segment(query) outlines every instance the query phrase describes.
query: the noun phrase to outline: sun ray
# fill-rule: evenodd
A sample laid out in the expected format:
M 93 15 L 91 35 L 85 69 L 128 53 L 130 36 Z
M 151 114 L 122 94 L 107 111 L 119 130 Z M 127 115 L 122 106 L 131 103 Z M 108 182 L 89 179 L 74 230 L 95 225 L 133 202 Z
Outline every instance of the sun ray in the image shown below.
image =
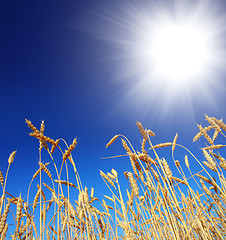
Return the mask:
M 142 1 L 136 4 L 128 1 L 123 1 L 118 11 L 110 12 L 106 9 L 102 8 L 102 13 L 98 13 L 106 22 L 103 32 L 99 34 L 101 38 L 111 43 L 114 48 L 114 52 L 111 60 L 116 60 L 115 63 L 118 67 L 118 73 L 114 75 L 117 80 L 120 79 L 122 84 L 130 85 L 128 89 L 121 98 L 124 103 L 131 104 L 140 108 L 148 102 L 150 109 L 156 101 L 160 108 L 167 112 L 182 98 L 195 95 L 213 103 L 212 90 L 212 86 L 221 90 L 218 84 L 223 80 L 218 78 L 224 71 L 226 53 L 226 49 L 224 41 L 226 18 L 226 14 L 220 11 L 220 5 L 215 2 L 209 1 L 181 1 L 174 0 L 170 1 Z M 186 101 L 192 101 L 192 98 L 188 97 Z

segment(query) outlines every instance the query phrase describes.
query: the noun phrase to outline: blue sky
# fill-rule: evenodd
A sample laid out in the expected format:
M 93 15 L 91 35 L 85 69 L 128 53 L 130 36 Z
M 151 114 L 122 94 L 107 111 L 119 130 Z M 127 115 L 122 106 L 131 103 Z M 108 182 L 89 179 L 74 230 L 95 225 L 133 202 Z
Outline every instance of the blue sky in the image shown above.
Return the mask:
M 122 172 L 130 169 L 129 159 L 121 158 L 104 160 L 100 158 L 124 153 L 120 140 L 106 150 L 105 145 L 112 136 L 120 133 L 128 137 L 138 150 L 140 136 L 135 121 L 141 121 L 144 127 L 152 129 L 156 134 L 154 143 L 172 141 L 177 131 L 179 135 L 178 142 L 192 148 L 196 152 L 201 143 L 192 143 L 193 138 L 197 131 L 196 123 L 206 124 L 204 114 L 225 119 L 226 113 L 225 103 L 226 95 L 224 65 L 215 67 L 212 79 L 208 79 L 207 86 L 195 85 L 187 95 L 183 91 L 175 93 L 176 97 L 169 104 L 167 96 L 172 89 L 164 89 L 152 88 L 153 84 L 141 85 L 137 84 L 144 78 L 142 68 L 137 73 L 129 63 L 134 60 L 134 55 L 131 59 L 125 46 L 129 41 L 132 32 L 129 24 L 131 15 L 133 21 L 142 19 L 142 9 L 146 11 L 153 6 L 159 8 L 153 1 L 90 1 L 50 1 L 2 1 L 0 9 L 0 23 L 1 27 L 0 48 L 0 107 L 1 115 L 0 122 L 1 130 L 0 151 L 0 169 L 5 174 L 7 166 L 7 159 L 12 151 L 17 150 L 17 154 L 9 174 L 8 191 L 16 195 L 22 192 L 24 197 L 29 183 L 38 166 L 38 141 L 28 136 L 29 130 L 25 123 L 25 118 L 29 119 L 37 128 L 44 119 L 46 126 L 45 134 L 54 139 L 62 137 L 70 144 L 76 136 L 80 140 L 74 151 L 74 158 L 84 185 L 90 187 L 94 185 L 102 191 L 103 185 L 98 170 L 109 171 L 113 168 Z M 221 23 L 225 22 L 226 9 L 224 1 L 209 1 L 214 6 L 214 10 L 204 9 L 205 17 L 211 21 L 216 21 L 217 13 Z M 222 26 L 219 33 L 218 51 L 220 49 L 222 63 L 225 63 L 225 31 Z M 160 1 L 160 6 L 170 12 L 175 6 L 177 1 Z M 189 4 L 195 8 L 198 1 L 183 1 Z M 50 161 L 49 157 L 44 155 L 44 162 Z

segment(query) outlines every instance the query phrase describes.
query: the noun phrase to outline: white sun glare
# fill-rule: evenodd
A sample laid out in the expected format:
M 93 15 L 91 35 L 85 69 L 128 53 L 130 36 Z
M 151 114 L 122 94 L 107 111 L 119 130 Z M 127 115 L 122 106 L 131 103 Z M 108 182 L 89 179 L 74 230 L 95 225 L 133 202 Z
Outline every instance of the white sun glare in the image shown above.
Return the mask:
M 104 28 L 101 36 L 105 38 L 116 46 L 115 59 L 119 67 L 118 75 L 114 78 L 125 80 L 125 86 L 130 81 L 130 85 L 124 94 L 124 105 L 129 102 L 132 106 L 139 105 L 139 108 L 146 109 L 140 105 L 148 106 L 150 109 L 153 104 L 161 104 L 160 108 L 165 112 L 170 111 L 170 107 L 179 101 L 185 101 L 186 96 L 188 103 L 195 95 L 196 101 L 198 97 L 203 98 L 212 103 L 214 102 L 211 96 L 212 88 L 220 88 L 217 84 L 217 80 L 219 76 L 224 70 L 226 53 L 224 40 L 225 36 L 226 14 L 215 1 L 207 0 L 184 0 L 139 1 L 135 4 L 125 0 L 118 12 L 110 12 L 105 9 L 103 14 L 99 14 L 107 20 L 108 26 Z
M 124 77 L 130 78 L 137 77 L 137 82 L 128 94 L 136 92 L 136 101 L 140 99 L 144 102 L 145 95 L 147 102 L 156 102 L 155 95 L 157 96 L 158 102 L 162 102 L 166 109 L 172 104 L 186 94 L 190 95 L 199 88 L 199 96 L 201 96 L 201 91 L 205 94 L 204 98 L 210 98 L 211 85 L 217 86 L 217 76 L 224 67 L 225 63 L 225 48 L 222 43 L 224 38 L 225 28 L 225 14 L 219 11 L 219 6 L 210 1 L 203 1 L 170 1 L 175 4 L 168 5 L 164 4 L 155 5 L 153 1 L 151 5 L 141 6 L 134 6 L 128 4 L 126 12 L 123 18 L 116 18 L 114 15 L 114 24 L 116 23 L 125 30 L 120 32 L 117 36 L 112 38 L 120 47 L 122 62 L 121 67 Z M 126 96 L 127 100 L 130 97 Z
M 199 76 L 199 77 L 205 74 L 205 69 L 211 62 L 213 58 L 213 53 L 212 44 L 209 38 L 208 39 L 209 35 L 206 29 L 203 28 L 199 25 L 188 23 L 187 24 L 182 22 L 178 23 L 171 21 L 157 23 L 158 27 L 150 38 L 151 39 L 146 39 L 148 46 L 146 50 L 147 54 L 147 61 L 150 61 L 152 63 L 152 67 L 156 74 L 158 78 L 163 78 L 167 81 L 175 81 L 175 84 L 180 84 L 181 81 L 189 80 L 191 78 Z

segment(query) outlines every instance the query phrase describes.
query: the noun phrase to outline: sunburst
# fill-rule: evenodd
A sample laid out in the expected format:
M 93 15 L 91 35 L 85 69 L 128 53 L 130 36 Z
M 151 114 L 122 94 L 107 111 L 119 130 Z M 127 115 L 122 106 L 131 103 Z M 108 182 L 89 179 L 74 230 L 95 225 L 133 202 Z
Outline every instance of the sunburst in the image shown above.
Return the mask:
M 131 86 L 124 94 L 124 98 L 128 102 L 135 104 L 148 103 L 150 107 L 152 102 L 157 102 L 169 110 L 171 105 L 182 96 L 184 98 L 185 94 L 202 96 L 210 99 L 212 86 L 219 87 L 217 84 L 217 78 L 224 70 L 226 53 L 224 39 L 226 19 L 224 12 L 220 11 L 220 6 L 210 1 L 159 1 L 158 3 L 151 1 L 145 4 L 141 1 L 135 5 L 128 2 L 122 4 L 119 13 L 114 13 L 105 11 L 101 16 L 105 18 L 109 24 L 108 29 L 111 29 L 106 37 L 106 33 L 102 33 L 106 40 L 111 42 L 114 46 L 118 47 L 119 51 L 115 53 L 115 58 L 119 64 L 119 74 L 115 77 L 122 79 L 131 80 Z

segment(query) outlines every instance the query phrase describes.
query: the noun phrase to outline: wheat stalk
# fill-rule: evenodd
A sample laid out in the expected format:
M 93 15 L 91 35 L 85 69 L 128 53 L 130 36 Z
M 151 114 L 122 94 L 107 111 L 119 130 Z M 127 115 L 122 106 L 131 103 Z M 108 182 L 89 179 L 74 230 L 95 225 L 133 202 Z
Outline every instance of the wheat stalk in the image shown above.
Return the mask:
M 69 147 L 63 139 L 54 140 L 44 135 L 45 126 L 43 120 L 39 131 L 29 121 L 25 120 L 32 131 L 31 135 L 37 138 L 41 143 L 52 144 L 52 149 L 48 152 L 56 171 L 52 172 L 47 167 L 48 163 L 44 164 L 42 160 L 43 156 L 40 150 L 39 168 L 32 177 L 29 188 L 36 177 L 40 175 L 40 184 L 34 197 L 34 201 L 30 204 L 27 196 L 27 203 L 23 201 L 21 196 L 15 197 L 6 191 L 6 184 L 9 167 L 13 161 L 14 157 L 10 156 L 8 162 L 8 168 L 4 180 L 2 172 L 0 172 L 0 182 L 3 187 L 0 199 L 1 212 L 0 217 L 0 240 L 7 239 L 11 236 L 12 240 L 57 239 L 87 239 L 91 240 L 102 239 L 109 239 L 113 240 L 126 239 L 158 240 L 165 239 L 201 239 L 205 240 L 226 238 L 225 210 L 224 205 L 226 201 L 226 181 L 224 174 L 226 167 L 223 144 L 211 144 L 201 149 L 206 161 L 199 161 L 191 151 L 177 143 L 178 134 L 175 135 L 173 142 L 160 143 L 153 146 L 148 136 L 154 136 L 153 131 L 144 129 L 140 122 L 136 123 L 143 138 L 140 142 L 140 146 L 136 149 L 124 135 L 116 135 L 107 143 L 106 147 L 110 146 L 119 136 L 123 137 L 122 144 L 127 153 L 126 155 L 120 155 L 116 157 L 129 156 L 131 164 L 131 169 L 124 173 L 128 181 L 128 190 L 120 175 L 114 168 L 106 174 L 100 170 L 100 174 L 110 190 L 112 195 L 103 193 L 103 200 L 97 190 L 98 198 L 94 196 L 94 188 L 91 188 L 90 196 L 87 187 L 83 188 L 77 170 L 75 175 L 79 189 L 73 193 L 69 192 L 69 187 L 77 187 L 71 181 L 71 174 L 66 159 L 70 161 L 75 171 L 75 164 L 72 158 L 71 154 L 77 143 L 77 138 Z M 220 132 L 222 137 L 225 126 L 224 121 L 206 116 L 207 121 L 212 125 L 204 128 L 200 125 L 199 132 L 194 138 L 195 140 L 202 136 L 209 140 L 208 136 L 214 142 Z M 176 145 L 179 156 L 181 147 L 185 152 L 185 163 L 191 175 L 187 176 L 187 170 L 183 171 L 183 164 L 178 160 L 173 159 Z M 172 159 L 159 156 L 155 149 L 172 145 Z M 62 153 L 60 174 L 52 154 L 57 146 Z M 193 160 L 197 161 L 202 170 L 195 169 L 197 173 L 192 174 Z M 172 163 L 174 163 L 181 176 L 174 177 Z M 64 153 L 59 146 L 60 140 L 67 145 L 67 149 Z M 67 186 L 68 194 L 66 198 L 62 188 L 63 184 Z M 51 178 L 52 188 L 42 180 Z M 211 129 L 215 130 L 212 138 L 206 133 Z M 11 212 L 15 217 L 15 224 L 8 216 Z M 40 215 L 38 223 L 36 222 L 38 210 Z M 208 168 L 213 170 L 212 174 L 208 173 Z M 40 232 L 37 232 L 37 224 L 39 224 Z M 47 175 L 40 174 L 43 169 Z M 167 149 L 159 152 L 166 154 Z M 187 152 L 191 158 L 189 164 Z M 199 190 L 193 187 L 196 183 Z M 39 201 L 40 209 L 36 210 Z M 199 173 L 205 172 L 207 177 Z M 62 171 L 65 165 L 66 172 Z M 141 153 L 136 150 L 141 148 Z M 47 189 L 42 189 L 43 184 Z M 204 184 L 210 184 L 209 188 Z M 58 184 L 56 189 L 54 183 Z M 61 180 L 64 176 L 66 180 Z M 195 180 L 200 179 L 200 183 Z M 113 191 L 111 186 L 115 188 Z

